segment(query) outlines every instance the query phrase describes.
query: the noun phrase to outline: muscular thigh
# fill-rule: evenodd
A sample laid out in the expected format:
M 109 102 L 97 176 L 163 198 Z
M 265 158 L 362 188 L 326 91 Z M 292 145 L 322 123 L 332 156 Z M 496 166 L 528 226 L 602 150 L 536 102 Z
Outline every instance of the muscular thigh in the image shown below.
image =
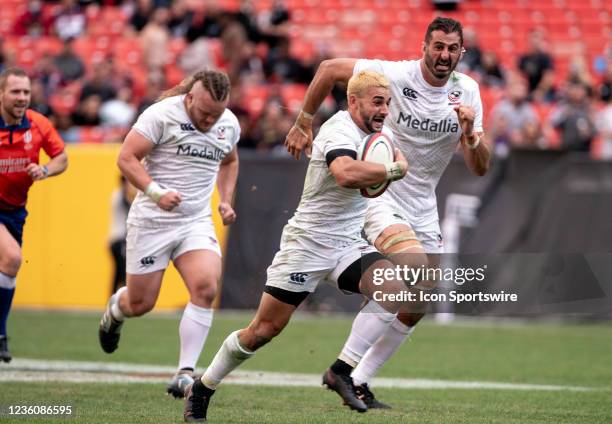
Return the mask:
M 214 251 L 202 249 L 198 249 L 185 252 L 176 258 L 173 262 L 190 292 L 191 293 L 205 286 L 214 285 L 218 284 L 221 277 L 222 269 L 222 264 L 221 257 Z

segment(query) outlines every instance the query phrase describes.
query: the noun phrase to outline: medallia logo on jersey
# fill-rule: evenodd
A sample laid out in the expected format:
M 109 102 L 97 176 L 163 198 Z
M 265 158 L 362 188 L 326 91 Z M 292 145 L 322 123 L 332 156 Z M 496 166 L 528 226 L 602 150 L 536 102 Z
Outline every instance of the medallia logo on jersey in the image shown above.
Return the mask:
M 449 101 L 448 105 L 458 105 L 462 102 L 460 98 L 462 94 L 462 92 L 458 90 L 453 90 L 448 93 L 448 97 Z
M 404 115 L 404 113 L 400 111 L 399 115 L 396 121 L 397 125 L 405 125 L 405 127 L 428 132 L 450 132 L 455 133 L 459 131 L 459 124 L 451 119 L 442 119 L 438 121 L 434 121 L 429 118 L 422 120 L 415 118 L 410 114 Z
M 23 139 L 25 144 L 24 145 L 24 149 L 29 150 L 33 147 L 31 143 L 32 141 L 32 135 L 30 130 L 27 130 L 24 134 Z
M 218 161 L 222 160 L 225 155 L 224 151 L 218 148 L 211 148 L 208 146 L 203 146 L 200 150 L 198 147 L 187 144 L 188 145 L 178 145 L 176 154 L 180 156 L 187 156 L 203 158 Z
M 226 127 L 224 126 L 219 126 L 217 130 L 217 139 L 220 140 L 225 140 L 226 136 L 225 138 Z
M 417 100 L 417 96 L 418 92 L 415 90 L 409 87 L 404 87 L 402 91 L 404 97 L 405 97 L 411 100 Z

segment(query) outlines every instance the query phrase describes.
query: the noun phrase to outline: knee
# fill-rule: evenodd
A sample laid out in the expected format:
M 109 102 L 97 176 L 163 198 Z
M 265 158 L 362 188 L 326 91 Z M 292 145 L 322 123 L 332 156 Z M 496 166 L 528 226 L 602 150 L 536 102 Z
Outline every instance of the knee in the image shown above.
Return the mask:
M 129 298 L 129 302 L 128 300 L 130 315 L 136 317 L 141 316 L 149 312 L 153 309 L 155 302 L 147 299 L 137 299 Z
M 191 292 L 192 299 L 192 303 L 203 306 L 208 307 L 211 305 L 217 294 L 217 286 L 216 281 L 204 281 L 196 285 L 196 286 Z
M 404 313 L 400 312 L 397 317 L 399 321 L 406 325 L 410 327 L 414 326 L 423 318 L 425 314 L 423 313 Z
M 22 257 L 21 253 L 19 249 L 10 249 L 10 250 L 3 252 L 0 258 L 0 271 L 7 275 L 12 276 L 16 276 L 20 268 L 22 261 Z

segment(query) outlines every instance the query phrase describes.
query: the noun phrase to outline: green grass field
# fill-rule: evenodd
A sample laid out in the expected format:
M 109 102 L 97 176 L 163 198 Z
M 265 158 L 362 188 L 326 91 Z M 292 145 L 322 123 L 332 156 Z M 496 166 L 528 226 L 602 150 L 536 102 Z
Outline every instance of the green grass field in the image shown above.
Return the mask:
M 582 391 L 459 389 L 377 389 L 377 396 L 395 407 L 390 411 L 371 411 L 359 415 L 343 407 L 334 393 L 315 387 L 273 387 L 224 385 L 215 396 L 208 414 L 210 423 L 325 423 L 329 422 L 382 423 L 612 423 L 612 325 L 567 325 L 546 323 L 514 324 L 475 321 L 445 326 L 425 322 L 418 328 L 413 337 L 381 371 L 380 377 L 410 378 L 590 387 L 596 390 Z M 135 363 L 175 366 L 178 354 L 178 315 L 154 315 L 126 322 L 118 351 L 111 355 L 104 354 L 97 345 L 98 314 L 82 313 L 14 311 L 8 324 L 14 358 Z M 163 383 L 78 383 L 41 381 L 27 382 L 1 381 L 4 364 L 0 364 L 0 405 L 19 404 L 74 405 L 76 418 L 15 418 L 13 422 L 24 423 L 56 422 L 101 423 L 181 422 L 183 403 L 165 396 Z M 342 346 L 351 325 L 351 317 L 331 317 L 298 315 L 281 336 L 263 349 L 240 369 L 300 373 L 321 374 L 333 360 Z M 245 326 L 251 314 L 218 313 L 199 366 L 206 366 L 229 331 Z M 12 421 L 3 415 L 0 422 Z

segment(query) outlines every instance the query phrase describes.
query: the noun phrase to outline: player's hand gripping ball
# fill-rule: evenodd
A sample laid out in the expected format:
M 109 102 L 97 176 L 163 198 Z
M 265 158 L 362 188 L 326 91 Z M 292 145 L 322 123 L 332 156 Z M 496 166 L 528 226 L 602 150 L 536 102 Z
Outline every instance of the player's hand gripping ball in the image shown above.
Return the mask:
M 358 149 L 357 155 L 357 159 L 370 162 L 386 165 L 395 161 L 395 148 L 388 136 L 380 132 L 369 134 L 364 138 Z M 362 196 L 369 198 L 374 198 L 380 196 L 387 189 L 391 182 L 389 179 L 380 183 L 370 187 L 360 189 Z

